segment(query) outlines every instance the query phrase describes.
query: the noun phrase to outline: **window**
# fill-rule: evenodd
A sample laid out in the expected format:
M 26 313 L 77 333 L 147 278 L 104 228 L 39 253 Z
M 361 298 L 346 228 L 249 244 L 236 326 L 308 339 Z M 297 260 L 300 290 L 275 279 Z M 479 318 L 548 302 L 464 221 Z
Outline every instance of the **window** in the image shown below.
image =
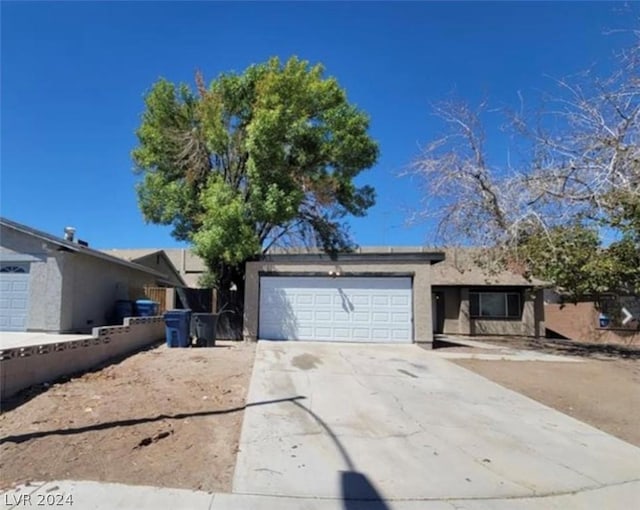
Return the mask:
M 3 273 L 27 273 L 27 269 L 23 266 L 13 265 L 2 265 L 0 268 L 0 272 Z
M 470 292 L 470 309 L 471 317 L 478 318 L 520 318 L 521 314 L 520 293 L 514 292 Z

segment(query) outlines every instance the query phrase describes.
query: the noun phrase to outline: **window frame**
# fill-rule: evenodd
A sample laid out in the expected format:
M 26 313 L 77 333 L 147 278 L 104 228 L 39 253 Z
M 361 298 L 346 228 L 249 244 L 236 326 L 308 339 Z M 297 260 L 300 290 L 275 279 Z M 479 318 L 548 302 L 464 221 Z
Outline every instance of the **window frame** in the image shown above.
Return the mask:
M 490 291 L 469 291 L 469 314 L 472 319 L 499 320 L 520 320 L 522 316 L 522 295 L 520 291 L 497 290 Z M 482 315 L 482 295 L 501 295 L 503 299 L 504 311 L 504 315 Z M 516 314 L 509 314 L 509 296 L 516 296 L 517 300 L 517 307 Z M 476 313 L 474 313 L 474 306 L 471 305 L 475 296 L 477 296 L 477 306 Z

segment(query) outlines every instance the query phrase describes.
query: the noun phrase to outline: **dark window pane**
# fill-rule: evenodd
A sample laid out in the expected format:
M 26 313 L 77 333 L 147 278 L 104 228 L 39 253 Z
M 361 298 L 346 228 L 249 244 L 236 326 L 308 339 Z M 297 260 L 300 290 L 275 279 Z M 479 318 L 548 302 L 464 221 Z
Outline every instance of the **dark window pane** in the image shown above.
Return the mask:
M 477 317 L 479 314 L 479 294 L 477 293 L 470 293 L 470 315 L 473 317 Z
M 485 293 L 482 293 L 480 301 L 480 315 L 483 317 L 505 317 L 506 313 L 505 306 L 505 297 L 504 293 L 489 292 Z
M 507 308 L 509 317 L 520 317 L 520 295 L 515 293 L 511 293 L 507 295 Z

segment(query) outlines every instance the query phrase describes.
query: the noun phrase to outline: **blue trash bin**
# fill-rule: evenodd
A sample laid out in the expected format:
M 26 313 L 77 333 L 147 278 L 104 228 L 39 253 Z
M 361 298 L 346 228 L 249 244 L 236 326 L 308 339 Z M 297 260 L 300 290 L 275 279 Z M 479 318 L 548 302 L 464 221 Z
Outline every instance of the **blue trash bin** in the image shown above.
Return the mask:
M 602 313 L 600 313 L 599 318 L 599 324 L 600 328 L 607 328 L 610 324 L 610 318 L 606 315 Z
M 191 310 L 170 310 L 164 313 L 166 341 L 168 347 L 189 347 L 191 343 L 190 332 Z
M 154 301 L 146 299 L 140 299 L 135 301 L 136 316 L 145 317 L 154 316 L 158 314 L 158 310 L 159 304 Z

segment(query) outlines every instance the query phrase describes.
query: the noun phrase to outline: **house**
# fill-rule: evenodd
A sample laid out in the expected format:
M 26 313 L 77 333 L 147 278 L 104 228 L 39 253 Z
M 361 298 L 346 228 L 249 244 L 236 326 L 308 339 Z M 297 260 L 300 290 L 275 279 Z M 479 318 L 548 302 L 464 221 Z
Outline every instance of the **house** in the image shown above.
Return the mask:
M 166 275 L 166 285 L 173 287 L 189 287 L 180 272 L 169 257 L 165 250 L 142 250 L 120 249 L 111 249 L 109 250 L 101 250 L 106 254 L 144 266 Z
M 144 288 L 148 286 L 173 286 L 176 280 L 176 269 L 163 271 L 165 260 L 156 268 L 121 259 L 91 248 L 81 241 L 74 241 L 74 229 L 65 229 L 66 239 L 49 234 L 4 218 L 0 218 L 0 331 L 36 331 L 60 333 L 87 332 L 94 327 L 110 324 L 116 301 L 120 299 L 134 299 L 146 297 Z
M 246 264 L 243 337 L 249 341 L 257 338 L 362 341 L 430 342 L 434 334 L 544 336 L 544 307 L 542 297 L 543 282 L 509 271 L 488 272 L 476 263 L 477 250 L 465 248 L 440 250 L 421 247 L 362 247 L 351 253 L 340 254 L 336 260 L 317 252 L 302 251 L 272 252 Z M 206 269 L 204 262 L 187 249 L 162 249 L 186 282 L 195 284 Z M 142 250 L 117 250 L 118 254 L 138 261 L 141 257 L 156 253 L 157 249 Z M 349 314 L 349 326 L 339 323 L 347 320 Z
M 202 259 L 191 252 L 191 250 L 183 248 L 166 248 L 162 249 L 154 248 L 148 249 L 126 249 L 104 250 L 104 252 L 109 254 L 145 265 L 159 253 L 163 254 L 167 261 L 176 272 L 182 283 L 180 286 L 191 288 L 199 288 L 199 277 L 206 271 L 206 267 Z M 163 270 L 160 266 L 158 269 Z
M 466 335 L 510 335 L 539 336 L 544 334 L 544 311 L 541 291 L 535 287 L 543 282 L 531 281 L 510 271 L 501 271 L 489 276 L 476 263 L 468 250 L 462 250 L 460 256 L 449 249 L 447 253 L 423 248 L 386 248 L 361 248 L 352 253 L 339 254 L 335 259 L 316 253 L 275 253 L 247 263 L 245 281 L 244 338 L 251 341 L 259 338 L 283 340 L 289 339 L 370 342 L 431 342 L 435 333 Z
M 545 282 L 535 279 L 528 279 L 520 274 L 506 270 L 488 271 L 484 269 L 476 262 L 477 250 L 471 249 L 454 248 L 445 250 L 445 260 L 432 269 L 432 298 L 433 332 L 457 335 L 507 335 L 536 337 L 545 336 L 544 325 L 544 290 Z
M 345 253 L 333 257 L 318 253 L 285 253 L 265 255 L 257 261 L 247 262 L 245 276 L 245 293 L 243 335 L 246 341 L 255 339 L 410 343 L 414 341 L 432 341 L 431 316 L 431 266 L 443 260 L 445 256 L 440 252 L 359 250 L 355 253 Z

